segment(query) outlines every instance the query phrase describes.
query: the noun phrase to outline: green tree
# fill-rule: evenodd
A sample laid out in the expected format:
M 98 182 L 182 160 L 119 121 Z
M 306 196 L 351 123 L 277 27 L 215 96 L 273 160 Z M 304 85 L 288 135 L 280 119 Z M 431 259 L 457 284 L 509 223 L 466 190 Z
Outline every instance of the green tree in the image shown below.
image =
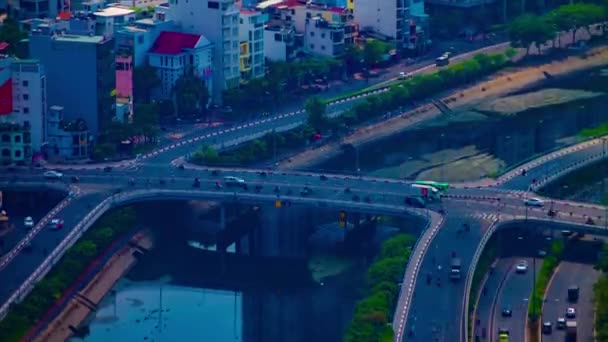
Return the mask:
M 159 132 L 159 106 L 156 104 L 148 104 L 140 103 L 135 105 L 133 119 L 133 123 L 136 133 L 151 137 L 156 136 Z
M 308 124 L 314 128 L 316 132 L 320 132 L 327 124 L 326 111 L 326 105 L 320 98 L 315 96 L 307 100 L 305 105 L 305 109 L 308 115 Z
M 390 49 L 390 45 L 387 44 L 378 40 L 372 40 L 374 39 L 366 41 L 363 50 L 363 57 L 364 61 L 368 68 L 369 68 L 381 62 L 383 57 Z
M 21 55 L 21 52 L 18 48 L 20 41 L 27 38 L 27 34 L 23 32 L 19 29 L 19 23 L 12 18 L 8 17 L 2 22 L 2 24 L 0 27 L 0 41 L 9 43 L 8 52 L 9 54 L 13 54 L 20 58 L 24 58 L 28 56 Z
M 587 29 L 591 25 L 603 21 L 606 17 L 605 9 L 601 6 L 593 4 L 576 3 L 576 4 L 563 5 L 552 11 L 547 16 L 548 22 L 552 23 L 557 29 L 557 30 L 564 31 L 572 30 L 572 41 L 575 41 L 576 32 L 581 28 Z
M 134 102 L 139 103 L 150 103 L 151 93 L 153 90 L 161 85 L 161 81 L 158 76 L 156 69 L 150 66 L 146 65 L 147 66 L 136 67 L 133 71 L 133 92 Z
M 555 31 L 554 26 L 549 23 L 541 17 L 530 15 L 524 15 L 515 19 L 509 26 L 509 37 L 514 46 L 520 46 L 526 48 L 526 54 L 529 54 L 529 50 L 532 43 L 535 43 L 540 53 L 541 45 L 547 41 L 553 39 L 555 35 Z
M 175 101 L 176 111 L 179 116 L 187 116 L 200 115 L 206 108 L 209 97 L 208 90 L 203 80 L 198 77 L 194 74 L 193 70 L 189 70 L 177 80 L 173 90 Z

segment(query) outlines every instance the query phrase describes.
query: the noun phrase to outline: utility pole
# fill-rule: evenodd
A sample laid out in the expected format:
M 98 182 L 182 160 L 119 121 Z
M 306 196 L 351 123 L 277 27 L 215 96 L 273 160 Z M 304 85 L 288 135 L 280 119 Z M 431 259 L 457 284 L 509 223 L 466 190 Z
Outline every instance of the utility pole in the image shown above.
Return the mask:
M 276 141 L 276 130 L 273 128 L 272 132 L 273 136 L 273 165 L 277 163 L 277 158 Z
M 445 182 L 444 172 L 445 164 L 445 152 L 443 151 L 444 147 L 444 139 L 445 135 L 442 133 L 441 132 L 440 139 L 440 143 L 441 163 L 441 170 L 440 168 L 441 177 L 440 177 L 442 182 Z
M 355 149 L 356 165 L 356 175 L 359 176 L 360 176 L 360 168 L 359 151 L 359 147 L 354 145 L 353 145 Z

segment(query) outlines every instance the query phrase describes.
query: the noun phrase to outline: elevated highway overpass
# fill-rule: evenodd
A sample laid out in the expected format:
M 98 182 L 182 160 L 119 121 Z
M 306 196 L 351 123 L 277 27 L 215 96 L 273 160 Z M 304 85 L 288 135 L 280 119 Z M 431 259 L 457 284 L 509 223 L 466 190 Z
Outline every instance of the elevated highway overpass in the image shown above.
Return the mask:
M 544 209 L 524 207 L 522 199 L 526 194 L 570 172 L 605 158 L 606 154 L 604 139 L 596 139 L 552 152 L 523 164 L 495 180 L 487 179 L 465 184 L 455 184 L 440 205 L 431 205 L 426 211 L 405 206 L 403 197 L 412 193 L 411 182 L 391 179 L 261 169 L 209 168 L 186 165 L 184 171 L 174 167 L 179 157 L 190 152 L 195 144 L 204 142 L 226 146 L 245 135 L 250 138 L 273 128 L 278 121 L 267 119 L 255 124 L 250 123 L 230 128 L 220 128 L 159 149 L 136 160 L 115 164 L 112 172 L 104 172 L 101 166 L 65 169 L 64 182 L 48 182 L 43 179 L 42 171 L 22 170 L 13 174 L 3 173 L 0 177 L 1 188 L 38 187 L 42 185 L 65 189 L 70 195 L 49 215 L 41 220 L 36 227 L 0 264 L 0 278 L 10 280 L 0 284 L 0 316 L 6 313 L 9 304 L 20 299 L 60 256 L 79 234 L 104 212 L 117 205 L 138 201 L 168 198 L 181 199 L 208 199 L 224 202 L 271 203 L 278 200 L 304 205 L 367 213 L 394 215 L 416 215 L 428 218 L 429 227 L 420 239 L 405 272 L 402 291 L 393 322 L 397 340 L 401 340 L 414 317 L 414 322 L 424 321 L 424 310 L 414 309 L 416 315 L 409 317 L 411 307 L 455 307 L 455 312 L 443 314 L 433 310 L 433 320 L 456 323 L 454 314 L 460 317 L 465 303 L 427 293 L 417 276 L 423 266 L 430 263 L 427 251 L 451 245 L 452 233 L 464 222 L 477 222 L 478 235 L 460 244 L 466 267 L 476 264 L 475 256 L 492 230 L 492 223 L 525 219 L 554 224 L 577 225 L 575 229 L 595 234 L 602 234 L 606 231 L 600 226 L 604 221 L 606 212 L 604 207 L 548 199 Z M 235 176 L 245 179 L 249 185 L 249 191 L 214 187 L 225 176 Z M 443 327 L 427 336 L 432 340 L 437 336 L 456 336 L 445 332 L 454 331 L 464 339 L 463 324 L 452 323 L 447 327 Z M 52 234 L 42 228 L 54 215 L 64 217 L 66 229 Z M 20 247 L 29 241 L 48 251 L 49 255 L 20 253 Z M 466 283 L 447 298 L 466 298 Z M 195 177 L 201 180 L 201 189 L 191 187 Z M 67 184 L 71 176 L 77 176 L 81 181 L 77 184 Z M 308 196 L 302 196 L 301 192 L 305 187 L 313 190 Z M 556 214 L 550 217 L 546 214 L 550 205 Z M 585 225 L 590 216 L 597 225 Z M 417 324 L 416 334 L 421 334 L 421 325 Z M 131 178 L 135 179 L 134 185 L 127 184 Z M 255 192 L 256 184 L 262 188 Z

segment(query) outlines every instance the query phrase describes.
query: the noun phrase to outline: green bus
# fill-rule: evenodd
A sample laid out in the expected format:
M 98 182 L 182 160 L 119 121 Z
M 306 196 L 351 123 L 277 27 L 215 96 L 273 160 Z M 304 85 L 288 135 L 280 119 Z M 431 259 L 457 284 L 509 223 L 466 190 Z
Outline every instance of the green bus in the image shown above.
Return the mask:
M 447 191 L 449 188 L 449 183 L 444 183 L 432 181 L 415 181 L 415 184 L 432 186 L 441 191 Z

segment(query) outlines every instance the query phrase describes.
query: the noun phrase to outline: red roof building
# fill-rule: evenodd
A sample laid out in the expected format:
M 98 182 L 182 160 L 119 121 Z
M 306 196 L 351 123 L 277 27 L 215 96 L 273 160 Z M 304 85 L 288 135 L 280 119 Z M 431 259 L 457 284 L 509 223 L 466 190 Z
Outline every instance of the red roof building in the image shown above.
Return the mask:
M 161 83 L 157 93 L 154 96 L 161 99 L 166 99 L 170 98 L 176 81 L 186 73 L 192 71 L 208 88 L 211 92 L 212 82 L 212 76 L 213 46 L 208 39 L 200 35 L 168 31 L 163 31 L 156 40 L 153 45 L 148 54 L 148 59 L 149 65 L 157 70 Z
M 164 31 L 159 36 L 153 45 L 150 52 L 154 53 L 163 54 L 176 55 L 181 53 L 188 49 L 195 49 L 201 39 L 201 35 L 190 34 L 178 32 Z

